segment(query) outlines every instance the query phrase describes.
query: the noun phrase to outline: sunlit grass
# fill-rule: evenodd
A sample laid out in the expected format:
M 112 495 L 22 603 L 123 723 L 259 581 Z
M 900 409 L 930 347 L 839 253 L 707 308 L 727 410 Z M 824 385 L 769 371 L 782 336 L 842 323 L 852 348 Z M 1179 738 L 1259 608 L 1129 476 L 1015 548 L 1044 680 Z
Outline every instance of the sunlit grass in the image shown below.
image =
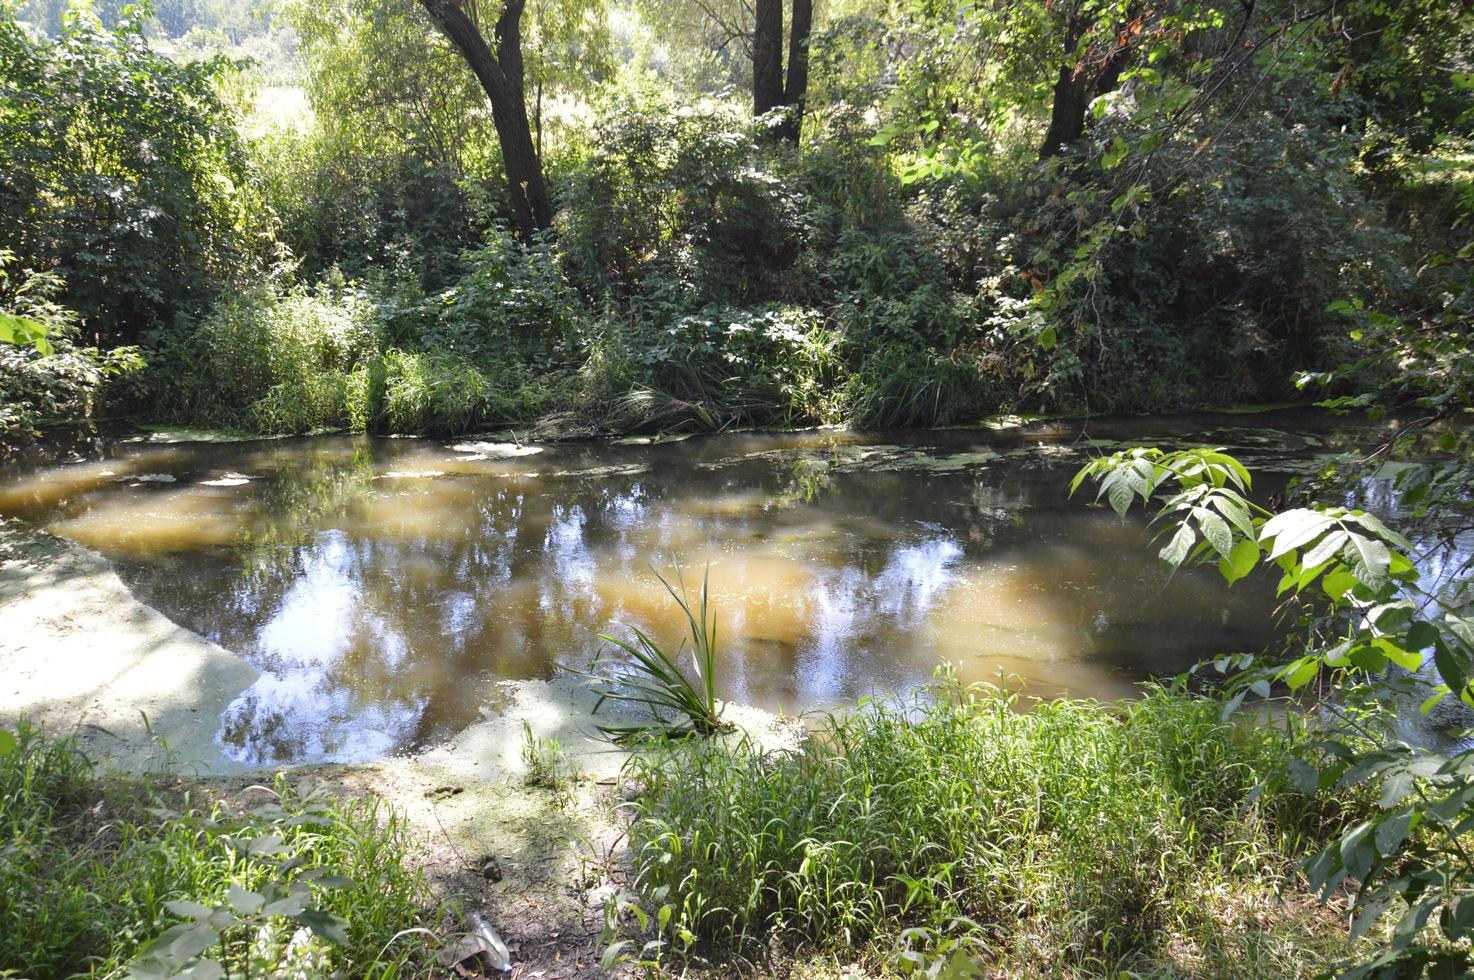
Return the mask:
M 646 791 L 635 804 L 632 834 L 640 891 L 665 924 L 666 952 L 724 962 L 740 958 L 763 961 L 777 950 L 865 951 L 889 966 L 959 944 L 985 963 L 1049 974 L 1185 971 L 1210 975 L 1292 975 L 1344 949 L 1329 916 L 1307 901 L 1303 910 L 1281 905 L 1280 890 L 1296 883 L 1295 859 L 1342 822 L 1340 805 L 1322 805 L 1280 784 L 1278 776 L 1304 729 L 1293 717 L 1258 726 L 1221 721 L 1219 704 L 1177 690 L 1155 690 L 1139 702 L 1119 706 L 1066 700 L 1019 712 L 1013 698 L 992 688 L 963 689 L 949 682 L 930 701 L 901 707 L 872 705 L 825 719 L 798 753 L 766 753 L 749 742 L 663 742 L 632 760 L 628 776 Z
M 285 962 L 292 946 L 321 967 L 321 975 L 406 976 L 424 973 L 430 956 L 418 927 L 433 922 L 434 908 L 425 879 L 409 862 L 416 850 L 403 821 L 373 800 L 344 801 L 298 795 L 283 781 L 241 795 L 245 808 L 193 798 L 166 784 L 112 776 L 101 778 L 70 741 L 21 725 L 12 738 L 0 739 L 0 974 L 43 980 L 72 976 L 121 977 L 149 941 L 180 921 L 179 902 L 227 908 L 242 891 L 269 889 L 272 880 L 311 889 L 309 905 L 347 922 L 339 942 L 298 937 L 299 924 L 283 915 L 223 929 L 219 940 L 203 951 L 206 959 L 223 963 L 230 975 L 257 974 L 262 959 Z M 316 885 L 328 872 L 348 879 L 334 888 Z

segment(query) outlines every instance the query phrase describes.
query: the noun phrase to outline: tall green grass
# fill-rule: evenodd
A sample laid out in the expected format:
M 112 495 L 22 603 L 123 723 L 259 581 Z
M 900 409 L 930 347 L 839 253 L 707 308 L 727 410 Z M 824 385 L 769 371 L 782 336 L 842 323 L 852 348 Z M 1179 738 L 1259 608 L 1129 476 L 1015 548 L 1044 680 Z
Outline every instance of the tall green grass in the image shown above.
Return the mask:
M 631 830 L 640 891 L 659 911 L 667 948 L 719 962 L 768 956 L 776 949 L 922 951 L 960 943 L 986 963 L 1027 973 L 1106 974 L 1194 964 L 1206 975 L 1294 974 L 1332 937 L 1262 925 L 1251 914 L 1294 877 L 1294 860 L 1342 819 L 1275 781 L 1304 730 L 1293 717 L 1258 726 L 1221 721 L 1219 704 L 1173 689 L 1158 689 L 1130 705 L 1059 700 L 1022 712 L 1013 697 L 991 688 L 964 689 L 947 682 L 927 701 L 902 707 L 873 704 L 825 718 L 798 752 L 766 754 L 749 741 L 666 743 L 632 759 L 629 776 L 644 788 Z
M 0 738 L 0 974 L 43 980 L 73 976 L 122 977 L 149 942 L 185 918 L 180 902 L 215 908 L 239 906 L 245 892 L 270 893 L 274 884 L 298 890 L 329 922 L 345 922 L 336 942 L 297 939 L 295 954 L 288 951 L 301 924 L 288 915 L 270 915 L 270 906 L 222 931 L 203 956 L 224 965 L 228 975 L 262 975 L 261 963 L 283 964 L 297 954 L 302 976 L 409 976 L 427 972 L 428 950 L 416 928 L 435 913 L 425 878 L 405 860 L 416 850 L 403 822 L 373 801 L 341 801 L 296 794 L 283 782 L 242 794 L 246 809 L 199 800 L 168 786 L 99 775 L 71 742 L 22 724 L 11 738 Z M 328 873 L 348 880 L 332 883 Z

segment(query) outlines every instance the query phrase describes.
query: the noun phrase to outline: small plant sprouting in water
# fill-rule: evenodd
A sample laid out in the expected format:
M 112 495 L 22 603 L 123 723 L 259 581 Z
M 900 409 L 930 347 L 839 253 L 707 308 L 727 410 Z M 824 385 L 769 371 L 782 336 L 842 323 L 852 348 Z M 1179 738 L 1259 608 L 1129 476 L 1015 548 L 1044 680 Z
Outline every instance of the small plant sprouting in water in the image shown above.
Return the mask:
M 657 572 L 657 577 L 685 615 L 689 628 L 694 682 L 683 673 L 677 663 L 686 641 L 671 656 L 644 631 L 631 626 L 632 640 L 625 641 L 604 633 L 599 636 L 613 647 L 600 652 L 586 671 L 579 671 L 587 676 L 598 697 L 593 710 L 596 714 L 606 701 L 646 706 L 653 714 L 652 720 L 637 723 L 598 725 L 600 732 L 618 742 L 625 743 L 655 736 L 676 737 L 713 734 L 730 728 L 721 719 L 714 692 L 717 633 L 715 617 L 709 613 L 709 571 L 703 575 L 699 601 L 694 609 L 687 597 L 684 580 L 677 565 L 676 578 L 679 590 Z M 616 650 L 628 655 L 629 660 L 612 655 Z
M 555 738 L 542 738 L 535 735 L 529 722 L 523 721 L 524 732 L 521 750 L 521 758 L 527 770 L 525 781 L 528 786 L 558 791 L 563 788 L 565 783 L 573 777 L 572 764 L 564 752 L 560 741 Z

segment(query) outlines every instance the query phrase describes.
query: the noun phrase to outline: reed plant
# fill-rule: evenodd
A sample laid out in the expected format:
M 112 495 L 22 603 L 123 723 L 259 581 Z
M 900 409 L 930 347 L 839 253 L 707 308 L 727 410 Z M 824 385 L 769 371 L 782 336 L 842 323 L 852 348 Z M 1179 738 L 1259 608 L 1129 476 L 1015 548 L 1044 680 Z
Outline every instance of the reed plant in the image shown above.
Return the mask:
M 649 717 L 638 721 L 597 725 L 599 731 L 617 742 L 628 743 L 657 738 L 678 738 L 691 735 L 708 735 L 727 730 L 715 694 L 718 631 L 714 615 L 709 612 L 709 569 L 703 575 L 699 597 L 694 609 L 677 565 L 677 587 L 664 577 L 656 575 L 685 617 L 689 634 L 692 681 L 682 671 L 678 661 L 687 644 L 684 640 L 673 655 L 640 628 L 631 626 L 632 639 L 627 641 L 604 633 L 599 637 L 610 645 L 599 653 L 584 674 L 598 697 L 593 709 L 596 714 L 607 702 L 649 711 Z

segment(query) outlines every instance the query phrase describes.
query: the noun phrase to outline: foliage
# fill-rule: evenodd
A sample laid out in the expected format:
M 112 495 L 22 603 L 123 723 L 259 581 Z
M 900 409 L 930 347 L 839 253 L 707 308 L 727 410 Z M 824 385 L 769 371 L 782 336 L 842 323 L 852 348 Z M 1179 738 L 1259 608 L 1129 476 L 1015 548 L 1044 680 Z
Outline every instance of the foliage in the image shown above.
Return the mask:
M 11 448 L 32 436 L 37 425 L 44 421 L 84 419 L 90 416 L 100 396 L 113 377 L 136 370 L 143 365 L 136 347 L 120 347 L 106 352 L 78 344 L 77 315 L 54 301 L 62 289 L 59 278 L 53 275 L 11 273 L 9 254 L 0 250 L 0 449 Z
M 117 976 L 126 968 L 135 976 L 260 974 L 288 963 L 305 976 L 382 975 L 409 969 L 425 955 L 425 944 L 413 933 L 430 903 L 425 880 L 401 861 L 410 844 L 401 821 L 371 802 L 344 802 L 294 790 L 281 778 L 273 789 L 253 788 L 265 801 L 240 810 L 222 803 L 204 803 L 112 777 L 101 778 L 72 742 L 24 724 L 0 738 L 0 832 L 5 835 L 0 877 L 0 969 L 32 977 Z
M 525 780 L 528 786 L 552 790 L 561 796 L 569 781 L 576 776 L 576 768 L 566 754 L 560 741 L 555 738 L 546 738 L 535 735 L 529 722 L 524 721 L 521 749 L 521 758 L 526 771 Z
M 494 128 L 481 107 L 485 98 L 455 51 L 433 31 L 414 5 L 383 0 L 359 0 L 337 9 L 310 2 L 286 3 L 283 11 L 300 40 L 307 65 L 305 89 L 318 123 L 307 131 L 268 133 L 260 144 L 270 201 L 282 220 L 282 239 L 310 277 L 336 267 L 358 277 L 377 267 L 409 266 L 428 284 L 441 286 L 458 271 L 457 254 L 474 242 L 479 223 L 475 198 L 487 192 L 467 184 L 467 178 L 493 183 L 501 168 L 493 152 Z
M 350 417 L 351 376 L 355 367 L 378 348 L 374 308 L 356 292 L 340 282 L 315 293 L 303 288 L 266 284 L 225 300 L 197 325 L 185 323 L 160 332 L 152 340 L 151 370 L 140 380 L 156 413 L 166 419 L 187 417 L 209 425 L 246 427 L 271 432 L 296 432 L 347 425 Z
M 1278 961 L 1269 937 L 1239 928 L 1236 910 L 1209 896 L 1269 895 L 1293 878 L 1293 858 L 1344 819 L 1336 803 L 1319 808 L 1296 789 L 1270 779 L 1309 738 L 1294 715 L 1264 726 L 1223 720 L 1217 703 L 1177 688 L 1156 688 L 1140 701 L 1118 706 L 1063 700 L 1021 708 L 1016 698 L 989 687 L 963 688 L 945 677 L 929 696 L 905 705 L 872 704 L 822 718 L 797 752 L 766 752 L 749 742 L 663 743 L 631 759 L 626 775 L 646 789 L 634 805 L 632 835 L 640 891 L 658 926 L 665 953 L 726 960 L 800 946 L 853 954 L 869 946 L 907 971 L 958 945 L 1002 973 L 1041 966 L 1067 973 L 1149 972 L 1189 949 L 1206 974 L 1258 976 L 1299 971 L 1316 925 L 1285 923 L 1303 945 L 1293 962 Z
M 1157 506 L 1171 537 L 1161 556 L 1171 570 L 1189 561 L 1215 561 L 1230 584 L 1262 563 L 1279 566 L 1278 594 L 1290 596 L 1306 610 L 1308 641 L 1287 660 L 1262 662 L 1249 655 L 1219 661 L 1218 670 L 1231 671 L 1229 713 L 1250 694 L 1268 699 L 1277 685 L 1302 694 L 1320 677 L 1330 725 L 1289 764 L 1289 773 L 1306 792 L 1376 785 L 1380 811 L 1356 825 L 1305 864 L 1311 884 L 1328 898 L 1346 883 L 1356 885 L 1359 914 L 1351 932 L 1358 937 L 1395 909 L 1396 924 L 1386 945 L 1341 975 L 1374 976 L 1385 970 L 1459 972 L 1467 968 L 1467 952 L 1459 946 L 1471 934 L 1461 907 L 1474 893 L 1474 876 L 1461 843 L 1469 831 L 1474 788 L 1469 780 L 1471 749 L 1445 748 L 1409 737 L 1397 716 L 1416 709 L 1428 716 L 1450 695 L 1474 707 L 1474 616 L 1466 576 L 1424 584 L 1410 540 L 1364 510 L 1314 504 L 1270 514 L 1245 500 L 1249 477 L 1240 464 L 1220 451 L 1132 449 L 1093 462 L 1076 476 L 1076 485 L 1094 476 L 1111 505 L 1122 515 L 1137 499 Z M 1437 913 L 1438 931 L 1424 930 Z M 1431 477 L 1410 485 L 1430 487 Z
M 121 15 L 115 28 L 105 29 L 86 6 L 72 8 L 57 39 L 34 39 L 16 20 L 13 5 L 0 6 L 0 75 L 7 83 L 0 109 L 0 168 L 7 176 L 0 188 L 0 247 L 12 251 L 21 267 L 58 274 L 66 283 L 59 300 L 81 316 L 90 330 L 112 342 L 136 340 L 150 321 L 194 309 L 252 264 L 257 237 L 270 228 L 270 216 L 254 208 L 247 166 L 233 120 L 216 87 L 228 66 L 217 60 L 181 64 L 152 52 L 136 12 Z
M 798 242 L 796 202 L 782 174 L 764 154 L 754 129 L 730 109 L 714 106 L 678 107 L 663 95 L 645 92 L 642 98 L 608 106 L 595 125 L 593 154 L 564 197 L 568 211 L 559 235 L 573 278 L 598 294 L 625 300 L 642 294 L 658 302 L 676 292 L 683 311 L 711 303 L 732 303 L 770 298 L 773 281 L 793 259 Z
M 691 662 L 695 680 L 688 679 L 677 663 L 685 643 L 672 656 L 638 627 L 631 627 L 633 641 L 624 641 L 603 633 L 599 638 L 630 659 L 615 658 L 608 649 L 600 652 L 584 674 L 597 697 L 594 707 L 595 714 L 607 701 L 619 706 L 634 705 L 649 711 L 653 717 L 647 721 L 599 725 L 598 730 L 618 742 L 635 742 L 657 736 L 711 735 L 728 729 L 715 696 L 717 633 L 715 618 L 708 613 L 708 576 L 704 574 L 698 603 L 693 607 L 688 599 L 683 581 L 677 568 L 679 591 L 661 576 L 660 581 L 687 619 L 691 644 Z

